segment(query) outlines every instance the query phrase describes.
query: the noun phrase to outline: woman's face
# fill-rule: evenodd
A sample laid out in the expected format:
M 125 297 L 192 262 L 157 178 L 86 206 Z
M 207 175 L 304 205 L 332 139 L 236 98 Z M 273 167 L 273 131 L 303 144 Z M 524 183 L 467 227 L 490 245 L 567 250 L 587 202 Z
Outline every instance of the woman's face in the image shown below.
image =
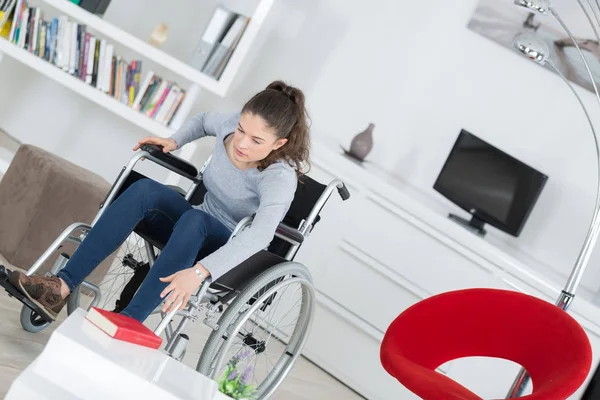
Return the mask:
M 249 113 L 242 113 L 233 137 L 233 148 L 232 155 L 235 161 L 241 165 L 252 166 L 265 158 L 274 150 L 278 149 L 286 143 L 288 139 L 282 139 L 278 138 L 271 128 L 269 128 L 262 117 Z

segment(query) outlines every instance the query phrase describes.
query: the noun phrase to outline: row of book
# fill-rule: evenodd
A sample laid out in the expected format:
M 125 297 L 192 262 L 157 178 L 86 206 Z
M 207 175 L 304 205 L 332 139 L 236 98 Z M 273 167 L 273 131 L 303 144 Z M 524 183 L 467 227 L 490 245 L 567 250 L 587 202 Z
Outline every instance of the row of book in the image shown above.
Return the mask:
M 14 7 L 17 0 L 0 0 L 0 35 L 7 38 L 8 34 L 7 28 L 9 28 L 9 24 L 5 24 Z
M 149 71 L 146 75 L 132 106 L 137 110 L 149 117 L 164 125 L 168 125 L 172 121 L 182 102 L 186 94 L 184 90 L 173 82 L 164 79 L 154 73 L 154 71 Z
M 70 20 L 64 15 L 48 21 L 44 20 L 42 11 L 36 7 L 29 7 L 25 0 L 0 0 L 0 2 L 8 2 L 2 19 L 11 24 L 7 40 L 52 64 L 89 85 L 113 97 L 124 104 L 137 110 L 164 125 L 169 125 L 185 96 L 185 91 L 175 83 L 163 79 L 151 71 L 147 73 L 143 85 L 139 85 L 142 71 L 142 60 L 134 60 L 129 62 L 115 52 L 114 45 L 105 39 L 97 37 L 88 32 L 86 26 Z M 5 18 L 7 13 L 11 14 L 9 18 Z
M 250 18 L 227 9 L 221 6 L 217 6 L 204 32 L 200 42 L 194 51 L 191 58 L 190 63 L 193 67 L 206 74 L 218 80 L 223 72 L 246 29 L 250 21 Z

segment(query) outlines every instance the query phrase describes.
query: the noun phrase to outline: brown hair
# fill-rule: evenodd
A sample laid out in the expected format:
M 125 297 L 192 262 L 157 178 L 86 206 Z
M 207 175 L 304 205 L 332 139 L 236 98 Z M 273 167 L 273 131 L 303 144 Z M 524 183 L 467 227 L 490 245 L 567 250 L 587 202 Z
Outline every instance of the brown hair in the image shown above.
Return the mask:
M 286 138 L 287 142 L 280 148 L 271 152 L 267 157 L 259 162 L 258 169 L 263 170 L 278 160 L 283 160 L 297 170 L 298 175 L 305 174 L 310 169 L 309 154 L 310 143 L 309 120 L 308 114 L 305 108 L 305 97 L 302 91 L 281 81 L 274 81 L 263 90 L 252 97 L 242 108 L 242 113 L 247 112 L 261 117 L 274 132 L 278 138 Z

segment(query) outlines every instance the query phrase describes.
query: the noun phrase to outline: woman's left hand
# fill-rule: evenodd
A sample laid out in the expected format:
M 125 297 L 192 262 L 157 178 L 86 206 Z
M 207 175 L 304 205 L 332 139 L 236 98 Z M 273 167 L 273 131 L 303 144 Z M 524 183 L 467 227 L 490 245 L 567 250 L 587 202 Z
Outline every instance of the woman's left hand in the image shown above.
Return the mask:
M 180 310 L 186 306 L 190 296 L 194 292 L 199 288 L 203 280 L 196 273 L 193 268 L 188 268 L 164 278 L 159 278 L 163 282 L 171 282 L 163 291 L 160 296 L 164 298 L 168 293 L 169 295 L 164 304 L 162 310 L 163 312 L 167 313 L 173 310 L 181 300 Z

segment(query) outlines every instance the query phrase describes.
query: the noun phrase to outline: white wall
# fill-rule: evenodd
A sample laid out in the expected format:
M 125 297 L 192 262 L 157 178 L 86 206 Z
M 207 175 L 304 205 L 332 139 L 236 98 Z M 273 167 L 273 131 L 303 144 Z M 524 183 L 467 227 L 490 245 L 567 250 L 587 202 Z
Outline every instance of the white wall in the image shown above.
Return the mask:
M 594 200 L 596 173 L 593 143 L 581 111 L 563 83 L 554 75 L 467 29 L 466 25 L 478 0 L 412 2 L 384 0 L 366 2 L 334 0 L 277 0 L 255 46 L 225 100 L 204 93 L 194 110 L 235 108 L 273 79 L 284 78 L 306 91 L 315 138 L 327 137 L 345 145 L 370 122 L 375 122 L 375 147 L 369 159 L 438 201 L 451 213 L 457 208 L 433 192 L 432 184 L 460 129 L 465 128 L 547 174 L 550 179 L 521 236 L 515 239 L 490 229 L 490 235 L 519 248 L 552 267 L 566 279 L 585 236 Z M 131 147 L 145 132 L 6 58 L 0 66 L 0 124 L 13 135 L 51 150 L 112 180 L 129 156 Z M 151 27 L 166 19 L 172 28 L 170 41 L 165 49 L 182 57 L 197 41 L 197 30 L 179 30 L 177 23 L 201 25 L 210 16 L 192 0 L 180 1 L 177 10 L 166 12 L 158 3 L 144 9 L 142 21 L 118 17 L 139 15 L 139 1 L 113 0 L 106 17 L 118 21 L 127 30 L 146 38 Z M 582 283 L 593 292 L 600 286 L 600 255 L 595 253 Z M 580 91 L 592 108 L 594 104 L 590 92 Z M 104 150 L 110 152 L 110 158 L 101 158 Z M 180 44 L 188 37 L 192 44 Z M 171 12 L 178 15 L 177 19 L 168 17 Z

